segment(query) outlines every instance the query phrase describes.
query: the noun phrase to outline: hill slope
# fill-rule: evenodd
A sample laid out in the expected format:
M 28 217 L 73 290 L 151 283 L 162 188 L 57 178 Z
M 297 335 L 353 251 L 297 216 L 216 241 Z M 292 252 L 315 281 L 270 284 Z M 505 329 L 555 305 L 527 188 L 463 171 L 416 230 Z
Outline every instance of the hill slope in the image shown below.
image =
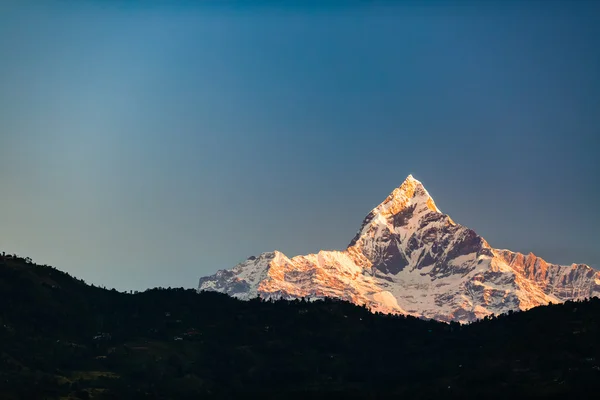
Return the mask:
M 480 321 L 466 326 L 455 323 L 448 324 L 409 317 L 375 314 L 346 302 L 330 300 L 313 302 L 293 301 L 264 302 L 259 300 L 239 301 L 219 293 L 197 293 L 193 290 L 173 289 L 155 289 L 135 294 L 127 294 L 91 287 L 51 267 L 39 266 L 19 258 L 0 258 L 0 399 L 187 399 L 208 397 L 232 398 L 241 397 L 279 398 L 292 395 L 334 395 L 358 398 L 401 396 L 408 398 L 504 398 L 508 395 L 550 398 L 591 398 L 600 387 L 600 353 L 596 342 L 599 332 L 600 299 L 565 303 Z

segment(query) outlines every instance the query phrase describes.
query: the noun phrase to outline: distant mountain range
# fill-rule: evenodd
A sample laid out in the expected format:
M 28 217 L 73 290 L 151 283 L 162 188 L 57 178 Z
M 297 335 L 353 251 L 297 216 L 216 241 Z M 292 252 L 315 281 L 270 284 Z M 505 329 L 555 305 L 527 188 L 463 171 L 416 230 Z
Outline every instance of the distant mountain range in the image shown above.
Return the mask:
M 600 295 L 600 272 L 584 264 L 564 266 L 549 263 L 531 253 L 527 255 L 493 248 L 474 231 L 453 221 L 449 216 L 441 212 L 421 182 L 409 175 L 404 182 L 366 216 L 360 229 L 344 251 L 327 251 L 290 258 L 277 251 L 266 253 L 250 258 L 234 267 L 200 279 L 198 290 L 222 292 L 243 300 L 259 297 L 292 299 L 297 298 L 318 299 L 327 297 L 343 299 L 358 305 L 364 305 L 374 312 L 402 314 L 444 321 L 470 322 L 489 315 L 529 309 L 536 306 L 594 297 Z

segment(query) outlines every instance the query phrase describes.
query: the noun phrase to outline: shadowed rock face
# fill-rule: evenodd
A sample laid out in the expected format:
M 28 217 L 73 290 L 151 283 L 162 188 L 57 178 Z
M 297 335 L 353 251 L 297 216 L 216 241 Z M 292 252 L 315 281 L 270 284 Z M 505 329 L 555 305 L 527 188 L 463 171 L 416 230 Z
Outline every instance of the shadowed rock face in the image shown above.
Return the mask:
M 442 213 L 421 183 L 410 176 L 364 219 L 361 228 L 344 251 L 327 251 L 289 258 L 279 252 L 267 253 L 249 259 L 230 270 L 219 271 L 214 275 L 200 279 L 199 290 L 215 290 L 243 299 L 259 296 L 266 298 L 312 298 L 335 297 L 368 306 L 373 311 L 407 314 L 446 321 L 468 322 L 492 314 L 498 314 L 513 310 L 522 310 L 549 303 L 600 295 L 600 274 L 586 265 L 562 266 L 551 264 L 532 254 L 527 255 L 494 249 L 474 231 L 456 223 L 447 215 Z
M 404 254 L 399 250 L 400 244 L 397 238 L 390 238 L 390 244 L 384 251 L 384 256 L 379 260 L 370 260 L 374 263 L 374 267 L 376 268 L 385 274 L 391 274 L 396 275 L 409 265 L 409 262 Z

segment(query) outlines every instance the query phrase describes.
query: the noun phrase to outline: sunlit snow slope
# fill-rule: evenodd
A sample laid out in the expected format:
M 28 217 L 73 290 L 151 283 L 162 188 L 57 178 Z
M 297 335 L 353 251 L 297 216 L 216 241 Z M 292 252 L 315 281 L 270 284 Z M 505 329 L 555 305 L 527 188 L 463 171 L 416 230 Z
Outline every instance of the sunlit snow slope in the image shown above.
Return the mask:
M 583 264 L 563 266 L 548 263 L 532 254 L 526 255 L 491 248 L 489 244 L 472 230 L 458 224 L 440 211 L 421 183 L 409 175 L 405 182 L 368 214 L 358 232 L 345 251 L 327 251 L 290 258 L 277 251 L 253 257 L 229 270 L 220 270 L 216 274 L 200 279 L 198 290 L 219 291 L 241 299 L 248 299 L 259 296 L 263 298 L 338 298 L 369 307 L 372 311 L 406 314 L 445 321 L 469 322 L 487 315 L 504 313 L 510 310 L 523 310 L 540 305 L 600 295 L 600 273 Z

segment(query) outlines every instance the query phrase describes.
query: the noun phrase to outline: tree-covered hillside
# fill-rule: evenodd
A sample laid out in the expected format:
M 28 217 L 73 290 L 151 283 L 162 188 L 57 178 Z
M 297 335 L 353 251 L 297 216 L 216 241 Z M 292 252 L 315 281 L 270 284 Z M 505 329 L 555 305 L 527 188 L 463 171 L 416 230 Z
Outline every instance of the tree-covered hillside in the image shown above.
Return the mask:
M 195 399 L 209 396 L 224 398 L 251 397 L 272 398 L 328 395 L 356 398 L 396 397 L 401 398 L 504 398 L 508 395 L 544 398 L 592 398 L 600 388 L 600 353 L 598 349 L 600 299 L 554 305 L 484 320 L 467 326 L 376 314 L 347 303 L 333 300 L 310 303 L 303 301 L 264 302 L 257 300 L 242 302 L 217 293 L 197 293 L 193 290 L 175 289 L 154 289 L 132 294 L 90 286 L 52 267 L 36 265 L 31 260 L 2 254 L 0 264 L 0 399 Z

